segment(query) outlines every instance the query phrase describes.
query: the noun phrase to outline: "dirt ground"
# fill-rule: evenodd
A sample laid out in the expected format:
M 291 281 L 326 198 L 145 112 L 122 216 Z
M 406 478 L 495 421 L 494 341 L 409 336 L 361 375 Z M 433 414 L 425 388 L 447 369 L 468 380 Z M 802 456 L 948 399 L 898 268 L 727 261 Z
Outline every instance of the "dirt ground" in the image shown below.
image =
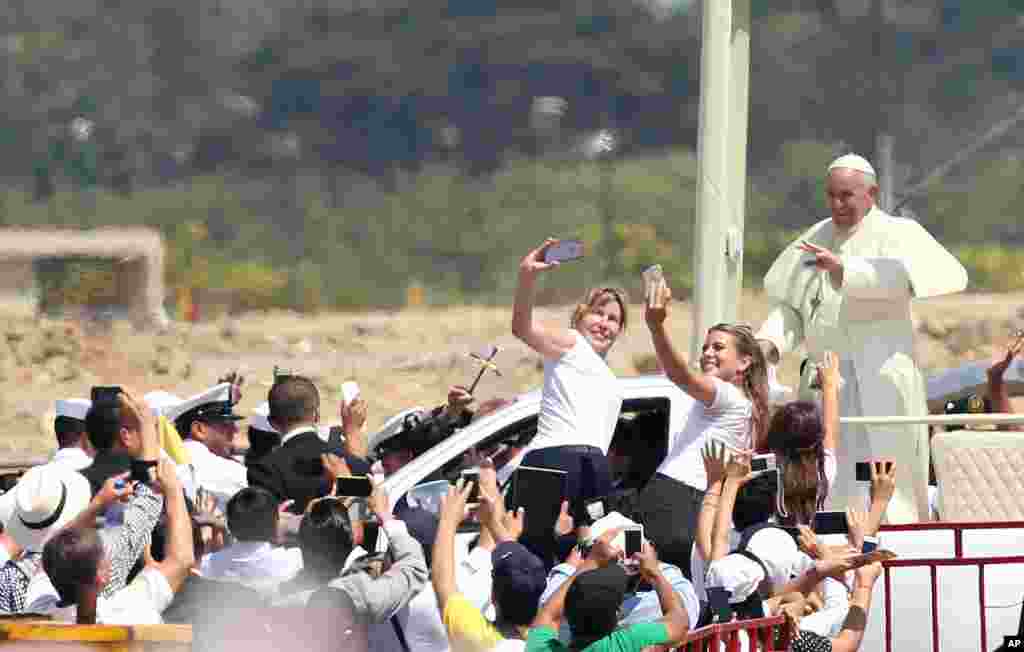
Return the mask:
M 415 405 L 432 406 L 443 401 L 449 384 L 471 382 L 478 368 L 468 354 L 486 350 L 491 343 L 502 347 L 496 359 L 502 376 L 488 373 L 476 389 L 478 398 L 508 397 L 536 386 L 542 377 L 537 357 L 510 334 L 511 308 L 462 307 L 449 309 L 310 315 L 288 313 L 250 314 L 234 320 L 194 325 L 179 324 L 160 335 L 135 333 L 127 322 L 105 326 L 0 317 L 7 343 L 0 340 L 0 459 L 46 454 L 52 447 L 52 403 L 57 398 L 86 397 L 93 384 L 121 384 L 141 394 L 159 388 L 185 398 L 215 383 L 219 376 L 235 369 L 246 378 L 239 412 L 245 416 L 266 397 L 274 365 L 311 376 L 322 389 L 324 420 L 336 422 L 341 383 L 356 379 L 369 405 L 371 431 L 401 409 Z M 918 357 L 927 374 L 992 354 L 992 347 L 1005 345 L 1014 326 L 1024 324 L 1024 294 L 1005 295 L 968 294 L 919 302 L 914 306 L 918 324 Z M 608 358 L 618 375 L 631 375 L 653 369 L 653 351 L 639 305 L 631 307 L 630 326 Z M 689 304 L 674 304 L 670 318 L 677 344 L 687 350 L 691 331 Z M 746 294 L 741 305 L 741 319 L 757 326 L 768 312 L 763 296 Z M 569 307 L 538 309 L 540 318 L 566 324 Z M 784 384 L 794 385 L 799 355 L 785 359 L 781 374 Z

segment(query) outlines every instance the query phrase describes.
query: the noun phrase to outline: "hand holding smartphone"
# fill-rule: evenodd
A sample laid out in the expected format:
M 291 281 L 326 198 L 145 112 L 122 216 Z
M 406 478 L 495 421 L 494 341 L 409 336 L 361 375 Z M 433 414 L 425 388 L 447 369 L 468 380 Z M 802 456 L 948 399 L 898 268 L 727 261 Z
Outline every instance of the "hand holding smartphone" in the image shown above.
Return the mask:
M 648 306 L 653 305 L 658 288 L 664 280 L 663 270 L 661 264 L 656 264 L 645 269 L 642 274 L 645 290 L 645 296 Z
M 477 506 L 480 501 L 480 492 L 479 469 L 466 469 L 460 473 L 464 483 L 473 483 L 469 496 L 467 498 L 467 505 L 471 507 Z

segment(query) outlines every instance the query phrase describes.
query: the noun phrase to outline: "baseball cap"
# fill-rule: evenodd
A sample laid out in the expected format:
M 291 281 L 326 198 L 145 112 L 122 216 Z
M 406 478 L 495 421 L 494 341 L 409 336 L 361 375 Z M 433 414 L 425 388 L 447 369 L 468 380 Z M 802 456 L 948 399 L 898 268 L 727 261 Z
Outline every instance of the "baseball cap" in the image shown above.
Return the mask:
M 493 582 L 498 592 L 503 595 L 515 595 L 517 600 L 537 604 L 546 587 L 547 575 L 543 562 L 520 543 L 507 541 L 498 545 L 492 553 L 492 564 Z

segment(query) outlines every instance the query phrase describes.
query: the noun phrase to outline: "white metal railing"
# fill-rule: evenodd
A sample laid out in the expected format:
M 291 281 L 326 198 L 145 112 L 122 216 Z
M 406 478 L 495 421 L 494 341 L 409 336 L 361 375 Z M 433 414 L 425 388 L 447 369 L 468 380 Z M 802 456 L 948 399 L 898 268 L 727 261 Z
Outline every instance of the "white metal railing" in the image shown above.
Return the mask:
M 961 414 L 910 416 L 877 416 L 855 417 L 840 417 L 840 423 L 847 425 L 904 425 L 917 424 L 940 425 L 1007 425 L 1024 424 L 1024 414 L 1001 414 Z

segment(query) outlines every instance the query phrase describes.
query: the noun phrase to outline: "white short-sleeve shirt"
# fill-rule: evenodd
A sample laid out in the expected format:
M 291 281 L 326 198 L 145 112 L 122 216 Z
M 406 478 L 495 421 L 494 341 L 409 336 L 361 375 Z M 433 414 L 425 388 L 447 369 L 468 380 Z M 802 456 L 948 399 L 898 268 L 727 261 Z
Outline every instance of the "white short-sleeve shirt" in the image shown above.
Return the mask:
M 616 378 L 604 359 L 595 352 L 588 341 L 578 331 L 572 330 L 577 342 L 571 349 L 555 360 L 545 360 L 543 386 L 537 433 L 530 449 L 585 445 L 594 446 L 607 454 L 621 408 L 622 395 Z
M 702 491 L 706 490 L 707 479 L 701 452 L 708 437 L 714 437 L 737 449 L 749 449 L 752 445 L 750 426 L 752 403 L 739 387 L 712 376 L 716 391 L 712 404 L 695 406 L 684 428 L 672 436 L 667 456 L 659 467 L 657 472 Z
M 98 624 L 119 625 L 150 625 L 163 623 L 162 614 L 173 600 L 174 592 L 164 575 L 155 567 L 148 567 L 143 569 L 133 581 L 109 598 L 98 597 L 96 616 Z M 65 622 L 77 622 L 77 606 L 50 608 L 51 602 L 28 605 L 29 609 L 39 613 L 51 613 L 54 620 Z

